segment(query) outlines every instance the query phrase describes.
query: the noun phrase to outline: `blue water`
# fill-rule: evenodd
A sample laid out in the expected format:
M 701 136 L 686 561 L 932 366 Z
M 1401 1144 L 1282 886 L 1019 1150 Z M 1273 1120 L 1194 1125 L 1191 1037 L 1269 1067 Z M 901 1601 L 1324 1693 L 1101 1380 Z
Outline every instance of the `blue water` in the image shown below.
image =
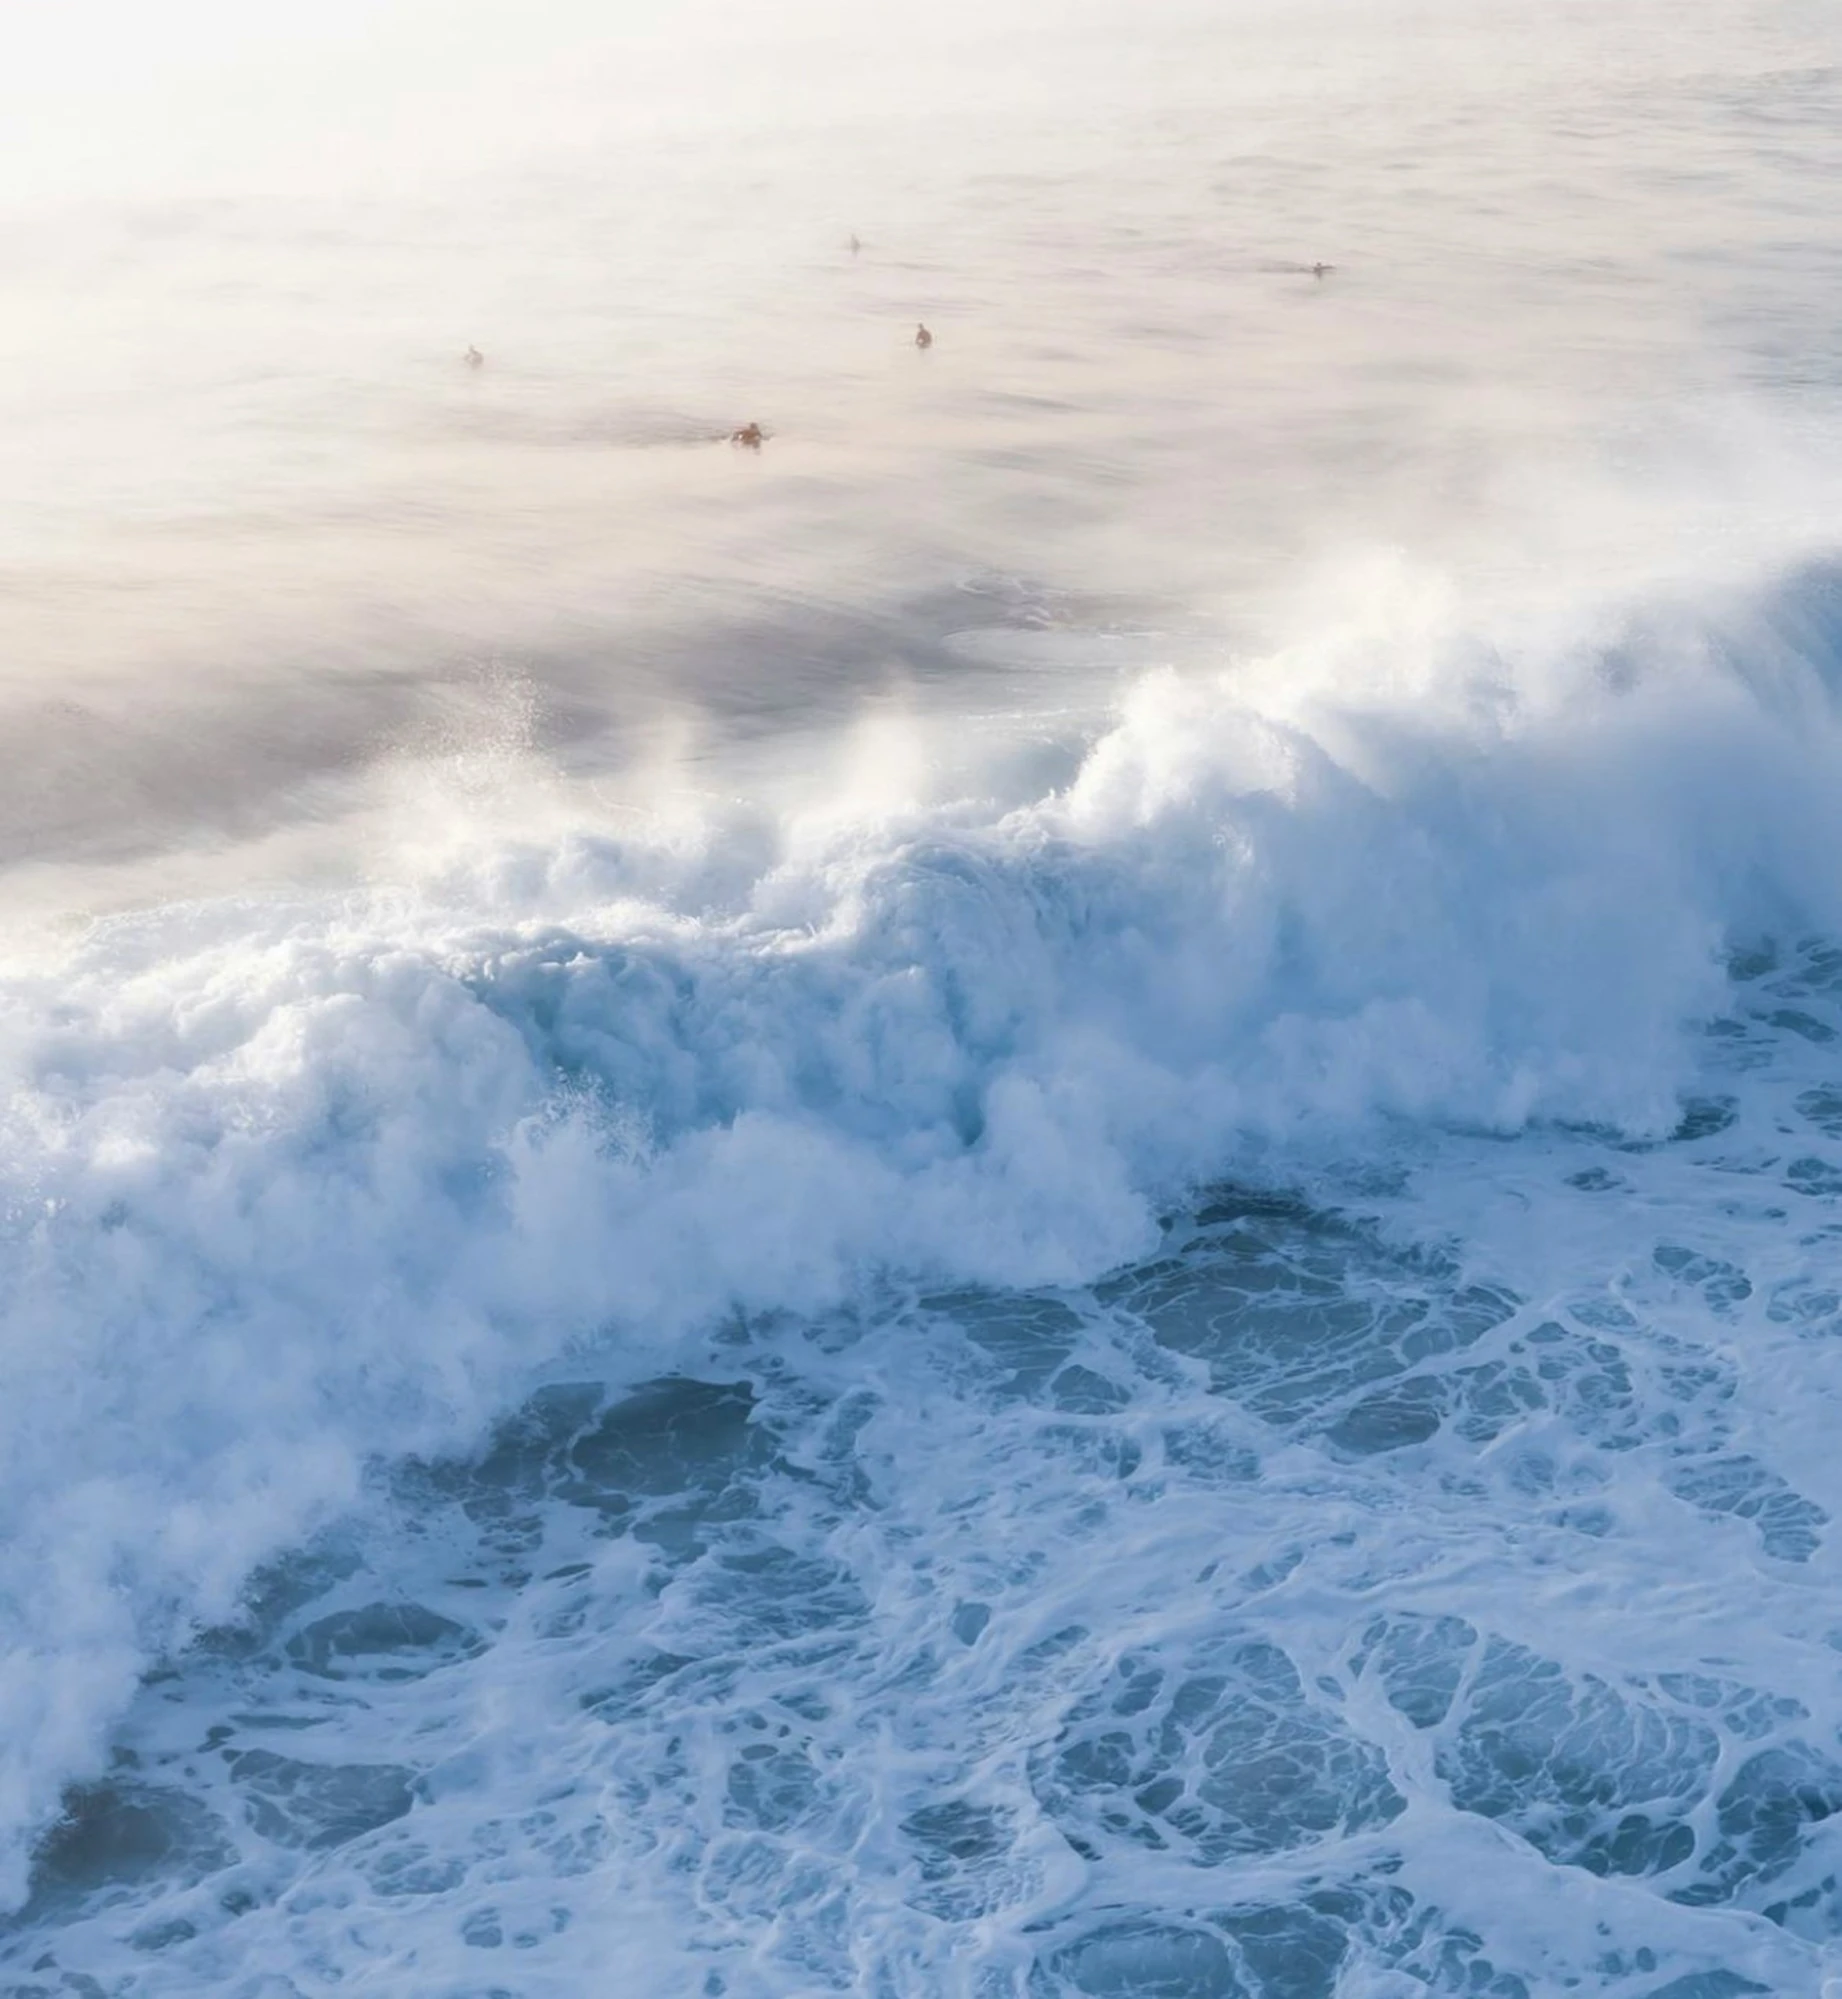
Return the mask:
M 47 984 L 15 983 L 9 1032 L 36 1093 L 13 1112 L 7 1312 L 39 1332 L 40 1382 L 9 1414 L 11 1489 L 36 1496 L 4 1554 L 22 1833 L 59 1811 L 3 1945 L 16 1991 L 580 1993 L 614 1965 L 649 1992 L 1074 1994 L 1723 1993 L 1817 1989 L 1842 1917 L 1842 1626 L 1833 1595 L 1842 957 L 1834 881 L 1837 580 L 1819 567 L 1700 614 L 1700 645 L 1489 656 L 1457 642 L 1391 707 L 1310 669 L 1147 684 L 1065 787 L 990 820 L 960 808 L 810 827 L 724 881 L 639 841 L 502 852 L 409 896 L 203 906 L 103 924 Z M 1764 672 L 1735 634 L 1798 633 Z
M 0 499 L 0 1529 L 0 1995 L 700 1999 L 1702 1999 L 1842 1993 L 1842 503 L 1834 319 L 1842 86 L 1827 12 L 1791 3 L 1559 8 L 1089 8 L 1051 34 L 1021 0 L 854 26 L 802 1 L 766 25 L 473 7 L 436 52 L 406 5 L 357 42 L 216 41 L 182 6 L 139 98 L 132 41 L 43 85 L 95 152 L 15 137 L 63 191 L 6 195 Z M 319 62 L 343 77 L 350 147 L 326 151 Z

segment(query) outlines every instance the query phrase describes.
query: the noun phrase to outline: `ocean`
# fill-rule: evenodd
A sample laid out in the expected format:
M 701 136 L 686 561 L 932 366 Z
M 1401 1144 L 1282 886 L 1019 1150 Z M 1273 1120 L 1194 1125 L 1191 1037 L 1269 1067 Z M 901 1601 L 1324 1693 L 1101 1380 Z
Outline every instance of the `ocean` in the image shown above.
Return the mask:
M 333 0 L 309 17 L 81 0 L 0 30 L 0 1063 L 0 1995 L 716 1999 L 1705 1999 L 1842 1993 L 1842 33 L 1830 1 L 948 0 L 889 19 L 833 0 L 746 11 L 701 0 Z

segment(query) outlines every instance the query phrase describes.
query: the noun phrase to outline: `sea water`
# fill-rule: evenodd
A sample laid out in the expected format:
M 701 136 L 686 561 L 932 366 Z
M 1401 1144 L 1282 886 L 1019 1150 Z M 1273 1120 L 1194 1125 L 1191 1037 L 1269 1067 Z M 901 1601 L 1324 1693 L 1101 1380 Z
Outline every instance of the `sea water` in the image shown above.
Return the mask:
M 1842 490 L 1837 481 L 1842 55 L 1827 7 L 1721 0 L 1707 7 L 947 5 L 888 24 L 818 2 L 766 14 L 402 3 L 287 24 L 77 7 L 10 63 L 4 412 L 4 1235 L 0 1277 L 0 1992 L 971 1999 L 1733 1999 L 1842 1981 Z

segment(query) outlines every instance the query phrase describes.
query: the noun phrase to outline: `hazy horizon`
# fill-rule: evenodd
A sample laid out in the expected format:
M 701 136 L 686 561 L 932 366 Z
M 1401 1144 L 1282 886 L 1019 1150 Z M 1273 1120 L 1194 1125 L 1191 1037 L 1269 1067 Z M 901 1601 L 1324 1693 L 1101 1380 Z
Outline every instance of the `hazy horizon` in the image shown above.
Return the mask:
M 968 581 L 1056 602 L 1055 624 L 1100 634 L 1101 676 L 1062 675 L 1086 727 L 1149 652 L 1204 661 L 1310 637 L 1336 612 L 1334 577 L 1384 556 L 1419 570 L 1479 618 L 1686 579 L 1740 583 L 1797 553 L 1834 495 L 1827 306 L 1842 230 L 1802 177 L 1826 135 L 1818 18 L 1799 7 L 1629 8 L 1076 7 L 1043 38 L 1031 6 L 934 6 L 873 27 L 845 6 L 801 5 L 768 21 L 731 10 L 404 5 L 268 19 L 227 8 L 66 9 L 24 38 L 4 195 L 0 414 L 16 444 L 0 497 L 7 733 L 23 769 L 0 823 L 0 860 L 38 863 L 207 850 L 344 812 L 364 767 L 503 734 L 507 680 L 545 758 L 603 774 L 677 744 L 849 724 L 867 702 L 1034 709 L 1041 661 L 1017 677 L 978 632 L 1012 614 L 965 597 Z M 772 433 L 758 461 L 718 442 L 750 419 Z M 926 316 L 940 337 L 920 367 L 908 336 Z M 1116 659 L 1109 626 L 1157 635 Z M 1741 225 L 1780 210 L 1794 243 Z

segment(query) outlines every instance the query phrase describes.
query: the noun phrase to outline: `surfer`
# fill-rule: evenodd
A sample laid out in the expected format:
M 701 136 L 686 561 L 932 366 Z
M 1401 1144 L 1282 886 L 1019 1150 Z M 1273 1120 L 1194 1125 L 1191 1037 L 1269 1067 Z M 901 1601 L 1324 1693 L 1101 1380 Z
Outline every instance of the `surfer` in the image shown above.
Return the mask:
M 850 252 L 854 258 L 860 253 L 862 246 L 861 241 L 854 232 L 847 238 Z
M 758 422 L 752 421 L 730 433 L 729 440 L 732 444 L 754 451 L 759 451 L 765 439 L 766 434 Z
M 465 350 L 464 359 L 465 365 L 472 370 L 478 370 L 483 364 L 485 356 L 471 342 Z
M 1311 273 L 1316 279 L 1321 280 L 1330 272 L 1336 269 L 1334 265 L 1319 261 L 1310 266 Z
M 918 350 L 925 351 L 933 345 L 933 336 L 924 323 L 918 323 L 914 339 L 914 343 Z

